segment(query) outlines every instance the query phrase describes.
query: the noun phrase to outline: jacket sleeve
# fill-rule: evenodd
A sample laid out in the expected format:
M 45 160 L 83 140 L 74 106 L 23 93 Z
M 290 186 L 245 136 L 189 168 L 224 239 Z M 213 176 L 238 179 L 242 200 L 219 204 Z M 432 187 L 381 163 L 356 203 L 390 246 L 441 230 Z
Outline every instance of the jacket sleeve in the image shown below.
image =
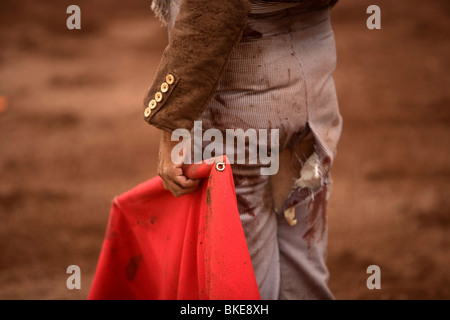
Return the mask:
M 192 129 L 194 121 L 198 118 L 211 99 L 217 86 L 233 48 L 239 43 L 247 22 L 247 16 L 251 9 L 251 4 L 249 0 L 182 0 L 177 18 L 173 27 L 168 44 L 164 51 L 154 79 L 144 99 L 144 117 L 148 123 L 166 131 L 172 131 L 178 128 Z

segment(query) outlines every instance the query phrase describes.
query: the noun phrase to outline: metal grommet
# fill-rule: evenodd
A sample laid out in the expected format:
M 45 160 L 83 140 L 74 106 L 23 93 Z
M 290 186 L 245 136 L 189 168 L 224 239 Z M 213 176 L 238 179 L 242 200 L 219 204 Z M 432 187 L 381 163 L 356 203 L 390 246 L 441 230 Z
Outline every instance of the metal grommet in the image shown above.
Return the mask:
M 221 172 L 225 170 L 225 163 L 223 162 L 220 162 L 216 163 L 216 170 L 220 172 Z

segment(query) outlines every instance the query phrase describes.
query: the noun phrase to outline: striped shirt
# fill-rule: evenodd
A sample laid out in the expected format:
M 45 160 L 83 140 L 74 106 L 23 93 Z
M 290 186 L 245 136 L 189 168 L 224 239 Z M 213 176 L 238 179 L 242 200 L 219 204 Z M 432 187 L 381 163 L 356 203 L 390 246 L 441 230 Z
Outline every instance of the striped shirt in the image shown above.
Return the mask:
M 270 13 L 294 7 L 299 5 L 299 3 L 292 3 L 272 2 L 268 2 L 260 0 L 253 0 L 252 3 L 252 7 L 251 14 L 263 14 Z

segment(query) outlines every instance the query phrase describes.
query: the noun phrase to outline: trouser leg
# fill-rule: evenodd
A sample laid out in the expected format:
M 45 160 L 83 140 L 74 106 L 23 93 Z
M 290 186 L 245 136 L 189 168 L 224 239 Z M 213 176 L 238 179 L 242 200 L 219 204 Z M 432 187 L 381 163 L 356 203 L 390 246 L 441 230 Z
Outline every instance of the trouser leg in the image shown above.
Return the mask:
M 299 178 L 300 163 L 305 161 L 313 151 L 312 144 L 313 140 L 308 135 L 291 149 L 287 148 L 280 152 L 280 170 L 275 176 L 261 176 L 259 166 L 244 166 L 234 165 L 233 169 L 236 188 L 237 201 L 242 223 L 260 292 L 262 299 L 334 299 L 327 286 L 328 278 L 328 271 L 325 263 L 327 244 L 327 221 L 326 210 L 330 189 L 329 178 L 325 176 L 321 187 L 314 191 L 302 189 L 300 201 L 295 208 L 297 223 L 294 227 L 288 224 L 282 211 L 277 214 L 282 204 L 281 200 L 286 200 L 296 179 Z
M 293 226 L 289 225 L 282 214 L 278 215 L 278 239 L 280 259 L 280 292 L 279 299 L 287 299 L 291 300 L 306 299 L 332 299 L 334 298 L 327 285 L 329 274 L 325 263 L 327 246 L 327 222 L 326 209 L 329 192 L 329 185 L 324 185 L 308 196 L 302 201 L 296 205 L 295 210 L 297 224 Z
M 237 200 L 242 224 L 260 293 L 262 300 L 274 300 L 278 299 L 280 278 L 279 259 L 279 254 L 277 236 L 277 220 L 276 215 L 273 209 L 273 203 L 268 180 L 268 176 L 261 176 L 259 167 L 254 168 L 248 167 L 245 170 L 234 174 Z
M 328 272 L 325 262 L 327 245 L 327 221 L 326 210 L 329 193 L 329 178 L 325 177 L 320 188 L 314 191 L 305 188 L 298 190 L 298 197 L 300 201 L 295 207 L 295 217 L 298 223 L 292 227 L 285 219 L 284 212 L 279 212 L 277 218 L 277 232 L 280 260 L 280 299 L 332 299 L 333 297 L 327 286 Z M 271 186 L 273 190 L 275 208 L 280 211 L 282 205 L 290 193 L 295 180 L 299 178 L 302 166 L 314 151 L 314 136 L 310 133 L 299 140 L 294 139 L 289 143 L 290 147 L 283 150 L 280 154 L 280 169 L 278 174 L 270 177 Z

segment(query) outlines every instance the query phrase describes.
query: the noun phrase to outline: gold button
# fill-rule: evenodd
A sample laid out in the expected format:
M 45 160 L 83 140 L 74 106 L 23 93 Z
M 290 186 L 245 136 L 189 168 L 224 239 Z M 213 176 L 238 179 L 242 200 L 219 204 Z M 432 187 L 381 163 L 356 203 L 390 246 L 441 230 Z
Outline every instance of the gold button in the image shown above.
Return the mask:
M 157 92 L 155 95 L 155 98 L 156 102 L 161 102 L 163 97 L 162 93 L 161 92 Z
M 151 111 L 150 107 L 147 107 L 144 112 L 145 117 L 149 117 L 151 115 Z
M 161 86 L 161 90 L 164 94 L 165 93 L 169 90 L 169 86 L 168 84 L 164 82 L 164 84 L 163 82 Z
M 174 83 L 175 79 L 173 75 L 172 74 L 168 74 L 166 77 L 166 80 L 167 84 L 171 85 L 172 84 Z
M 157 105 L 157 104 L 156 100 L 151 100 L 148 105 L 151 110 L 153 110 Z

